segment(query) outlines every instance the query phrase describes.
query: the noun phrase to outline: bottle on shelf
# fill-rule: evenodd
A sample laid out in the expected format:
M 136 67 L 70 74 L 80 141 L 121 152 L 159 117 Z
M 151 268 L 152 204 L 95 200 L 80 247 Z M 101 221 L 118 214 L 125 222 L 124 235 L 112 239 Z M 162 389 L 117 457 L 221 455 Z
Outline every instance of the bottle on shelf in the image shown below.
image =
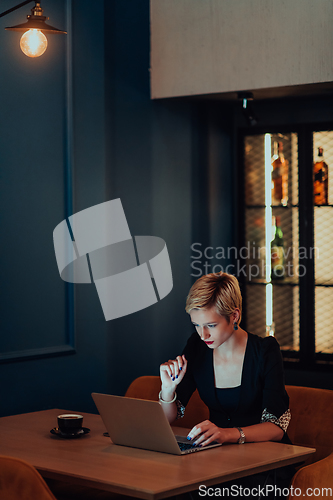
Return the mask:
M 319 146 L 318 151 L 317 160 L 314 164 L 313 171 L 313 179 L 314 201 L 315 205 L 328 205 L 328 166 L 324 160 L 323 153 L 323 148 Z
M 274 141 L 274 145 L 272 161 L 272 205 L 282 205 L 286 206 L 288 202 L 288 164 L 287 160 L 285 160 L 283 152 L 283 143 Z
M 271 243 L 271 279 L 283 279 L 285 275 L 285 265 L 284 242 L 283 233 L 280 224 L 280 216 L 272 216 L 272 225 L 273 223 L 272 231 L 273 239 Z

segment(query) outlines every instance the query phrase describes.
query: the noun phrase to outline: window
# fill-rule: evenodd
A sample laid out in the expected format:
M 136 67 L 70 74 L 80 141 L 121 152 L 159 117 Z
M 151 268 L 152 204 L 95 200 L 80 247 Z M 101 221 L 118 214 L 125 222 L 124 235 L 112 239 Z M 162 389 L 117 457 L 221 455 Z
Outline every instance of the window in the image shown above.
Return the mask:
M 323 127 L 298 126 L 291 129 L 283 128 L 244 132 L 241 136 L 241 162 L 244 181 L 240 198 L 243 202 L 240 212 L 240 244 L 246 271 L 241 279 L 244 298 L 244 320 L 247 330 L 262 336 L 273 335 L 278 339 L 285 360 L 296 365 L 307 368 L 333 364 L 333 253 L 333 128 L 332 124 Z

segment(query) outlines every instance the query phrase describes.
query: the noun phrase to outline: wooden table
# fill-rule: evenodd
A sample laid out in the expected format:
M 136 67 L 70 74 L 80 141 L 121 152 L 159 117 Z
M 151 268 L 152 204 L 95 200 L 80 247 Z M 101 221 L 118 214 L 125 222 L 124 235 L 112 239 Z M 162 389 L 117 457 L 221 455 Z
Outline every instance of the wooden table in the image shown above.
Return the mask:
M 278 467 L 304 461 L 315 449 L 270 442 L 239 445 L 231 444 L 205 451 L 184 456 L 175 456 L 167 454 L 113 445 L 108 437 L 103 436 L 105 428 L 99 415 L 82 413 L 84 417 L 84 426 L 91 429 L 90 433 L 76 439 L 62 439 L 52 435 L 49 430 L 57 425 L 56 416 L 61 413 L 68 413 L 68 410 L 49 410 L 0 418 L 0 454 L 16 457 L 27 461 L 36 467 L 43 477 L 72 482 L 70 483 L 150 500 L 160 499 L 198 489 L 201 484 L 209 486 Z M 185 430 L 178 427 L 177 432 L 184 434 Z

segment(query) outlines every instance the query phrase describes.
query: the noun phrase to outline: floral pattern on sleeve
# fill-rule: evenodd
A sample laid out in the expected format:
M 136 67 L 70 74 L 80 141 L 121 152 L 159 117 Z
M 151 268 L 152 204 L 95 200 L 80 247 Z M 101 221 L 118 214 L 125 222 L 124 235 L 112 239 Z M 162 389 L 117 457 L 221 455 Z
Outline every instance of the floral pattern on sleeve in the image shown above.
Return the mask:
M 178 399 L 175 401 L 177 408 L 177 413 L 176 420 L 177 420 L 184 417 L 185 411 L 185 407 Z
M 274 415 L 273 414 L 268 412 L 267 408 L 265 408 L 262 413 L 261 422 L 271 422 L 275 424 L 281 428 L 284 432 L 286 432 L 290 422 L 291 418 L 291 413 L 289 408 L 278 418 Z

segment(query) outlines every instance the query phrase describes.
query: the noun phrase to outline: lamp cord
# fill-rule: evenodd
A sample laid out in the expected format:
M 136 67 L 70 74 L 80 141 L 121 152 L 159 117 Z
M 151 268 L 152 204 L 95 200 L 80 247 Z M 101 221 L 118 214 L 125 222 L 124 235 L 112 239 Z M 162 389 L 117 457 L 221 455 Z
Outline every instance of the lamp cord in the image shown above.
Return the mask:
M 33 0 L 25 0 L 25 1 L 15 6 L 10 9 L 7 10 L 2 13 L 0 13 L 0 17 L 3 17 L 8 14 L 26 5 L 32 1 Z

